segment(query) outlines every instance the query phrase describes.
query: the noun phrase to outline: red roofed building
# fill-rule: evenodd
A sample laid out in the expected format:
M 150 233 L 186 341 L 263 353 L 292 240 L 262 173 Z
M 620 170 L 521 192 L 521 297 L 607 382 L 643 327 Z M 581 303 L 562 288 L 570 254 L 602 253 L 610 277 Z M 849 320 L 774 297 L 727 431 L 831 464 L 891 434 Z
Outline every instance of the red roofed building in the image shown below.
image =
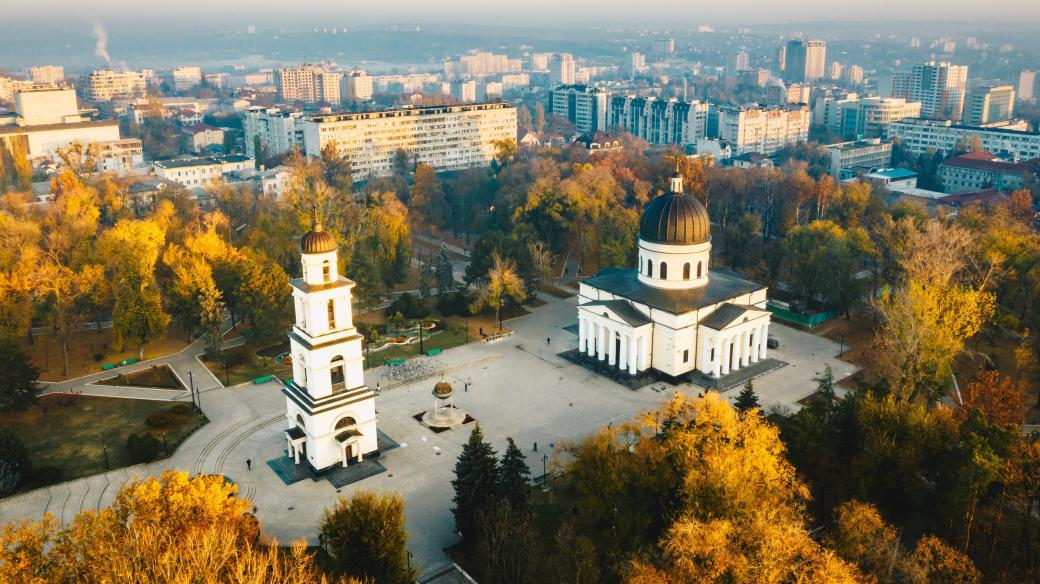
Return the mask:
M 962 208 L 973 204 L 990 205 L 998 203 L 1006 200 L 1010 197 L 1005 193 L 992 189 L 977 190 L 979 191 L 961 193 L 948 195 L 939 199 L 941 203 L 957 208 Z
M 204 117 L 200 113 L 187 109 L 182 109 L 174 115 L 174 119 L 182 126 L 193 126 L 202 123 Z
M 939 173 L 945 192 L 956 193 L 975 191 L 982 189 L 995 189 L 1001 191 L 1012 191 L 1022 188 L 1024 177 L 1029 174 L 1036 175 L 1040 170 L 1040 157 L 1020 162 L 1009 162 L 1001 159 L 988 152 L 980 151 L 949 158 L 939 165 Z
M 184 128 L 184 132 L 189 135 L 192 141 L 193 152 L 199 153 L 212 146 L 224 147 L 224 131 L 208 124 L 201 123 Z

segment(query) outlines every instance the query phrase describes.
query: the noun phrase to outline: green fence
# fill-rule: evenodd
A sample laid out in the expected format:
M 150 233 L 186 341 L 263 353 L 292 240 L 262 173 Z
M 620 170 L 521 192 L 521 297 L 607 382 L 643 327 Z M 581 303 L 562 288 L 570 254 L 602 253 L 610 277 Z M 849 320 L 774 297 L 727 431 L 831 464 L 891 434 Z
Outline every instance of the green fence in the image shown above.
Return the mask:
M 839 313 L 835 311 L 818 312 L 810 315 L 800 314 L 768 304 L 767 309 L 778 319 L 803 326 L 807 328 L 812 328 L 837 317 Z

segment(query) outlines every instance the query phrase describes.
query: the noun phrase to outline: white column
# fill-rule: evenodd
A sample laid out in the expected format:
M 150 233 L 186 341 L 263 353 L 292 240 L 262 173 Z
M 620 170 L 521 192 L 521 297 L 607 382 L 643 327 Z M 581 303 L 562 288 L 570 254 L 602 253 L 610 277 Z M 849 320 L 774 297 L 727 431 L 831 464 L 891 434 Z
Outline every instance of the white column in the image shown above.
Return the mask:
M 606 328 L 601 324 L 597 324 L 598 329 L 597 356 L 600 361 L 606 359 L 606 354 L 605 350 L 606 346 Z
M 767 348 L 768 334 L 769 324 L 768 322 L 762 326 L 762 332 L 759 345 L 760 358 L 764 360 L 767 356 Z
M 649 366 L 652 357 L 648 354 L 649 348 L 646 334 L 639 336 L 638 365 L 639 370 L 646 370 Z
M 627 366 L 628 342 L 629 336 L 627 335 L 620 335 L 620 351 L 618 357 L 618 368 L 621 370 L 625 370 Z
M 744 331 L 741 336 L 742 349 L 741 350 L 741 367 L 747 367 L 750 363 L 750 356 L 752 351 L 751 340 L 752 331 L 750 329 Z
M 698 356 L 704 365 L 705 370 L 709 368 L 708 361 L 710 355 L 708 347 L 709 343 L 707 337 L 702 335 L 701 338 L 701 345 L 698 354 Z M 700 371 L 700 367 L 695 357 L 694 364 L 694 368 Z
M 721 337 L 722 350 L 721 351 L 721 375 L 727 375 L 730 371 L 730 355 L 731 337 Z
M 759 360 L 759 346 L 761 338 L 761 325 L 754 328 L 751 332 L 752 338 L 752 344 L 750 347 L 750 355 L 752 363 L 757 363 Z
M 579 316 L 579 338 L 578 349 L 579 353 L 586 351 L 586 324 L 585 319 Z
M 638 345 L 637 338 L 633 335 L 629 337 L 629 345 L 628 349 L 629 355 L 628 365 L 629 373 L 633 375 L 637 374 L 638 358 Z
M 617 361 L 616 339 L 617 333 L 612 329 L 608 329 L 607 340 L 607 345 L 608 365 L 614 366 Z
M 586 351 L 587 355 L 591 357 L 595 357 L 597 334 L 597 327 L 595 322 L 590 320 L 586 322 L 586 344 L 587 342 Z

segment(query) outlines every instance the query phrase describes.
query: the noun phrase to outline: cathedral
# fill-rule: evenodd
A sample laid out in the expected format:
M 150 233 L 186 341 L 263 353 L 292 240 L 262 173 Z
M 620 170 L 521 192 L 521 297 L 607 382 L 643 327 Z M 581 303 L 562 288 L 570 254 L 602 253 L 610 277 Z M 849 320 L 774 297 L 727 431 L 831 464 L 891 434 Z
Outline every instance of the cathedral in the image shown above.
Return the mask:
M 291 281 L 296 320 L 289 334 L 293 372 L 293 378 L 286 381 L 283 392 L 286 397 L 287 415 L 286 437 L 289 456 L 297 465 L 304 461 L 319 474 L 338 465 L 346 466 L 378 450 L 374 393 L 365 385 L 363 374 L 362 338 L 352 323 L 351 299 L 354 282 L 338 275 L 338 246 L 330 233 L 325 232 L 315 213 L 311 230 L 301 238 L 302 277 Z
M 640 219 L 638 241 L 638 263 L 636 268 L 607 268 L 580 282 L 578 299 L 579 352 L 633 376 L 651 369 L 673 380 L 694 371 L 718 378 L 766 358 L 770 314 L 766 309 L 766 287 L 731 275 L 710 270 L 711 248 L 710 224 L 707 209 L 694 197 L 683 193 L 681 177 L 676 174 L 671 181 L 671 192 L 657 197 L 647 204 Z

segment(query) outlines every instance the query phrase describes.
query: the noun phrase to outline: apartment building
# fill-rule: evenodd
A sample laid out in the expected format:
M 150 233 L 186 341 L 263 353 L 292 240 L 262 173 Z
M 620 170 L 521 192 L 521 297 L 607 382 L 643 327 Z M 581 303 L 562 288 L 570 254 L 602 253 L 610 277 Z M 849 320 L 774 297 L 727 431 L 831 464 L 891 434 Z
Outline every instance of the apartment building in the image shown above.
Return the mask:
M 718 125 L 719 137 L 733 145 L 735 153 L 757 152 L 763 154 L 772 154 L 786 146 L 807 141 L 810 122 L 809 110 L 807 105 L 783 108 L 726 107 L 718 107 Z
M 891 97 L 902 97 L 912 101 L 918 101 L 922 103 L 921 117 L 959 121 L 963 114 L 968 67 L 956 65 L 943 61 L 930 61 L 920 65 L 914 66 L 909 76 L 902 73 L 892 78 Z
M 340 85 L 341 73 L 327 71 L 320 67 L 312 65 L 302 65 L 297 67 L 277 69 L 274 72 L 274 81 L 278 95 L 283 99 L 290 102 L 340 104 L 341 100 Z
M 1034 98 L 1038 97 L 1036 90 L 1036 71 L 1030 70 L 1023 70 L 1019 72 L 1017 88 L 1017 96 L 1020 101 L 1027 102 L 1031 102 Z
M 574 85 L 576 82 L 576 64 L 573 57 L 570 53 L 557 53 L 552 56 L 549 63 L 550 79 L 550 85 L 554 87 L 561 85 Z
M 187 188 L 199 187 L 226 182 L 225 174 L 254 168 L 255 163 L 253 159 L 248 156 L 233 156 L 180 159 L 154 162 L 153 166 L 158 177 L 175 182 Z
M 117 71 L 106 69 L 98 69 L 80 78 L 78 89 L 82 97 L 89 101 L 97 102 L 110 101 L 116 99 L 130 99 L 144 96 L 146 92 L 146 81 L 143 73 L 132 71 Z
M 903 147 L 917 155 L 931 150 L 947 155 L 956 149 L 958 141 L 968 140 L 978 136 L 983 150 L 1014 160 L 1030 159 L 1040 157 L 1040 132 L 1024 130 L 1022 124 L 1012 124 L 981 126 L 960 125 L 947 120 L 907 119 L 888 124 L 885 137 L 889 139 L 898 139 Z
M 415 163 L 426 163 L 439 170 L 452 170 L 489 165 L 496 155 L 496 142 L 517 139 L 516 108 L 503 103 L 475 104 L 406 108 L 390 110 L 311 116 L 303 119 L 304 151 L 308 156 L 318 156 L 324 146 L 333 142 L 339 155 L 350 159 L 355 179 L 390 175 L 393 171 L 393 164 L 398 151 L 406 151 Z
M 892 122 L 908 118 L 920 118 L 922 105 L 920 102 L 909 102 L 901 98 L 890 98 L 870 97 L 861 99 L 844 100 L 837 106 L 838 112 L 837 126 L 831 128 L 841 134 L 844 138 L 854 140 L 865 137 L 883 137 L 887 125 Z
M 96 142 L 95 146 L 97 150 L 97 172 L 108 172 L 120 174 L 125 174 L 144 166 L 143 146 L 141 140 L 132 138 L 109 141 Z
M 29 77 L 32 82 L 43 84 L 57 84 L 64 83 L 65 79 L 65 74 L 64 67 L 59 65 L 43 65 L 29 68 Z
M 824 77 L 825 73 L 826 53 L 826 44 L 823 40 L 815 39 L 795 39 L 787 42 L 784 54 L 783 76 L 784 82 L 811 83 Z
M 500 55 L 487 52 L 475 52 L 451 60 L 447 60 L 443 63 L 445 78 L 494 75 L 508 73 L 522 72 L 522 60 L 511 58 L 506 55 Z
M 652 97 L 618 96 L 611 97 L 608 118 L 608 127 L 615 131 L 625 131 L 651 144 L 659 145 L 676 144 L 682 145 L 695 143 L 706 135 L 709 105 L 696 101 L 665 100 Z
M 1018 162 L 1010 162 L 997 157 L 989 152 L 980 151 L 949 158 L 939 165 L 938 173 L 942 181 L 944 192 L 951 193 L 969 192 L 989 188 L 1004 191 L 1012 191 L 1022 188 L 1025 176 L 1031 175 L 1035 178 L 1040 171 L 1040 157 Z
M 183 66 L 172 68 L 167 76 L 170 84 L 174 90 L 179 92 L 188 91 L 201 84 L 203 77 L 201 67 L 197 66 Z
M 341 97 L 345 102 L 364 101 L 371 100 L 373 96 L 373 78 L 363 71 L 358 70 L 344 75 L 341 81 Z
M 963 123 L 967 125 L 984 125 L 989 123 L 1006 121 L 1012 118 L 1015 101 L 1015 89 L 1010 85 L 976 87 L 968 92 L 963 119 Z
M 607 128 L 607 106 L 608 94 L 603 90 L 582 85 L 559 86 L 548 92 L 548 105 L 546 113 L 552 115 L 558 115 L 568 120 L 581 133 L 593 133 Z
M 267 155 L 274 155 L 287 153 L 296 147 L 302 150 L 304 145 L 302 120 L 304 116 L 303 112 L 286 111 L 276 108 L 268 108 L 256 106 L 246 109 L 243 118 L 243 127 L 246 156 L 257 157 L 256 147 L 258 139 Z

